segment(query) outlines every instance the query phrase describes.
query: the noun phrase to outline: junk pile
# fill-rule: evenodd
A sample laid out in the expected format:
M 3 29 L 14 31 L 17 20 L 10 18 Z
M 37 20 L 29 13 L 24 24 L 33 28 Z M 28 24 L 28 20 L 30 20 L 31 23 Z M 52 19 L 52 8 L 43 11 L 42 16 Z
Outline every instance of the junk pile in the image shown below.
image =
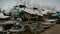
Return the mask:
M 52 25 L 56 24 L 56 21 L 58 20 L 58 18 L 56 19 L 50 18 L 49 15 L 44 15 L 40 13 L 40 14 L 38 14 L 39 12 L 36 11 L 36 10 L 38 10 L 38 8 L 34 7 L 32 8 L 34 12 L 35 11 L 33 14 L 29 13 L 29 11 L 28 12 L 25 10 L 25 8 L 28 8 L 25 5 L 14 6 L 12 9 L 10 13 L 11 15 L 8 17 L 5 16 L 6 18 L 4 18 L 1 16 L 1 18 L 0 18 L 0 32 L 2 32 L 4 34 L 5 33 L 5 34 L 11 34 L 14 33 L 14 34 L 20 34 L 20 33 L 23 34 L 24 31 L 29 31 L 35 34 L 38 34 L 43 31 L 44 29 L 51 27 Z M 6 18 L 12 18 L 8 20 L 4 20 L 4 19 L 6 19 Z M 49 18 L 46 19 L 43 18 L 49 17 Z M 35 12 L 37 12 L 36 14 Z M 3 14 L 3 13 L 2 13 Z M 1 14 L 0 14 L 1 15 Z M 2 21 L 3 20 L 3 21 Z

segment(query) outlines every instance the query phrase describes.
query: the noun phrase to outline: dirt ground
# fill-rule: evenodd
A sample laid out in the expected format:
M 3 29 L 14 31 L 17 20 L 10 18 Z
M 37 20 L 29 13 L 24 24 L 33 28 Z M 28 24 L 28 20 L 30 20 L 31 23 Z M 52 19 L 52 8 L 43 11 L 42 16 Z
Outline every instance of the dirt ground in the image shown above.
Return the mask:
M 47 29 L 40 33 L 41 34 L 60 34 L 60 24 L 57 24 L 52 26 L 48 29 Z M 33 33 L 29 33 L 25 32 L 22 34 L 31 34 Z
M 60 24 L 55 24 L 57 25 L 54 25 L 48 29 L 44 31 L 41 33 L 39 34 L 60 34 Z

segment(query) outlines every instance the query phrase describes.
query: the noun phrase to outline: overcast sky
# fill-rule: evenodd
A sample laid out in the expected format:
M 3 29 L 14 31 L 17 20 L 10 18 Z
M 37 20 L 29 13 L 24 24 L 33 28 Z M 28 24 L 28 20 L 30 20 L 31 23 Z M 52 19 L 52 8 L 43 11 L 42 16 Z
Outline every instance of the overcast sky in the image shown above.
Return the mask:
M 43 6 L 41 5 L 46 6 L 46 5 L 53 6 L 57 6 L 55 7 L 60 8 L 60 0 L 27 0 L 31 3 L 29 4 L 37 4 Z M 8 9 L 12 7 L 17 4 L 17 1 L 19 5 L 21 2 L 19 2 L 23 0 L 16 0 L 18 1 L 14 0 L 0 0 L 0 8 L 4 9 Z

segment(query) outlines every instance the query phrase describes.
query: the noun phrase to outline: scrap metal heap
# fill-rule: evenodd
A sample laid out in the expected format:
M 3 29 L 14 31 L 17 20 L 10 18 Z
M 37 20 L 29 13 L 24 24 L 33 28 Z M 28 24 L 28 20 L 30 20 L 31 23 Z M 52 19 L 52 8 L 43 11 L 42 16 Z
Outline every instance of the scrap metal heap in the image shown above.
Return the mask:
M 18 6 L 14 6 L 10 13 L 12 14 L 9 16 L 11 19 L 7 21 L 8 20 L 4 21 L 2 22 L 4 23 L 0 23 L 1 29 L 0 31 L 5 33 L 6 32 L 8 34 L 12 34 L 14 32 L 16 34 L 17 34 L 17 32 L 23 33 L 25 31 L 29 31 L 35 34 L 39 34 L 41 32 L 45 29 L 48 28 L 53 25 L 56 24 L 57 19 L 43 19 L 47 17 L 45 16 L 49 16 L 47 15 L 43 15 L 43 16 L 36 14 L 31 14 L 21 9 L 24 8 L 22 9 L 28 8 L 24 5 L 20 5 Z M 38 10 L 38 8 L 34 7 L 35 8 L 31 8 L 34 10 Z

